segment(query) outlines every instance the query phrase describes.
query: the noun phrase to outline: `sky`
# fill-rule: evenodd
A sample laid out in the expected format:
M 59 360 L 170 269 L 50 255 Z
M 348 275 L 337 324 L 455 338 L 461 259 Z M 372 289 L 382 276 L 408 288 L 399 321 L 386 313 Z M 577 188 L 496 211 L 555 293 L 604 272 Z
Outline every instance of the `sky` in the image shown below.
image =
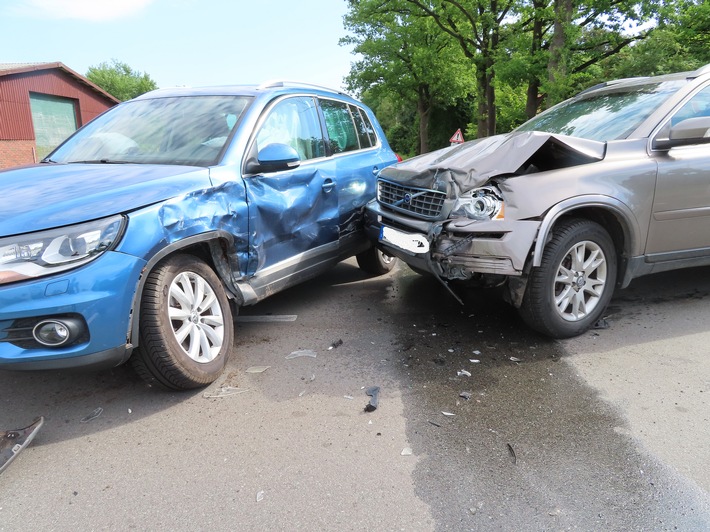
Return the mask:
M 349 47 L 339 46 L 339 39 L 347 35 L 342 22 L 347 9 L 346 0 L 0 0 L 0 63 L 60 62 L 83 76 L 89 68 L 115 59 L 129 65 L 133 70 L 148 74 L 159 87 L 262 83 L 271 80 L 302 81 L 344 90 L 344 79 L 356 58 Z

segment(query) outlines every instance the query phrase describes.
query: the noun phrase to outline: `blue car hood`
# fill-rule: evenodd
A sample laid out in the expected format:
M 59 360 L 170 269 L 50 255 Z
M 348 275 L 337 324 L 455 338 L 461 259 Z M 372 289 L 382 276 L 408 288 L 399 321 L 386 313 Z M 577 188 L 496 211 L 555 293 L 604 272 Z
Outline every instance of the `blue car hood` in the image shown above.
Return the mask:
M 111 215 L 126 212 L 195 190 L 210 187 L 209 170 L 205 168 L 165 165 L 101 164 L 45 164 L 0 172 L 0 237 L 25 233 L 78 223 Z

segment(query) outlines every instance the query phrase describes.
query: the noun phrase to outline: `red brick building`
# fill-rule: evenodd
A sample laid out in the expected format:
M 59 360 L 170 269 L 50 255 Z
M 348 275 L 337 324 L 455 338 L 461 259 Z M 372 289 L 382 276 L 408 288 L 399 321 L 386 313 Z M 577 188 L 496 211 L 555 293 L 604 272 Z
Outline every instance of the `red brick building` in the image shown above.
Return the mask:
M 51 63 L 30 63 L 0 64 L 0 169 L 38 162 L 71 133 L 96 116 L 116 104 L 118 100 L 85 78 L 59 62 Z

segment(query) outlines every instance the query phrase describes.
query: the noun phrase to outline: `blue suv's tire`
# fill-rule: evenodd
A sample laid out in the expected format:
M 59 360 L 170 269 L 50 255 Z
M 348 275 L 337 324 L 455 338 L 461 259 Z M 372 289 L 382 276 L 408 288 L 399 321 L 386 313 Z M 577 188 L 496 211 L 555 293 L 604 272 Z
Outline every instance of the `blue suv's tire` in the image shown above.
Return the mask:
M 366 251 L 356 255 L 356 258 L 359 268 L 366 272 L 375 275 L 383 275 L 391 271 L 399 260 L 395 257 L 388 255 L 375 247 L 371 247 Z
M 223 370 L 233 348 L 234 328 L 230 306 L 224 287 L 215 273 L 205 262 L 191 255 L 174 255 L 164 260 L 149 274 L 142 295 L 140 318 L 140 345 L 131 360 L 136 371 L 149 383 L 156 383 L 170 389 L 189 389 L 204 386 L 216 380 Z

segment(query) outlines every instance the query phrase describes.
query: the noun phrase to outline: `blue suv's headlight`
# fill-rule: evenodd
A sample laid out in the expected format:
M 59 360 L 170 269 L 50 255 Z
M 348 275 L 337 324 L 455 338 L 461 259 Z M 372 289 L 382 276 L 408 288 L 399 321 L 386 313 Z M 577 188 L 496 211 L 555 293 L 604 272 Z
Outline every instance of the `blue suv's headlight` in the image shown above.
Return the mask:
M 108 218 L 66 227 L 0 239 L 0 285 L 31 278 L 35 278 L 71 269 L 91 261 L 116 244 L 124 229 L 125 220 L 123 216 L 117 215 Z

